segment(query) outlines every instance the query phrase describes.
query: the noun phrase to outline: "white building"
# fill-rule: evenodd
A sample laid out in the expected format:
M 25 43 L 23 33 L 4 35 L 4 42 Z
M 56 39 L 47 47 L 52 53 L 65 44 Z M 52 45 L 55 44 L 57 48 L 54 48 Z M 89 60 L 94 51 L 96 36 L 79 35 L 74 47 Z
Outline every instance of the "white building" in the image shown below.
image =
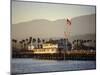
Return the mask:
M 58 48 L 58 44 L 46 43 L 44 45 L 43 43 L 43 48 Z
M 28 50 L 33 50 L 35 47 L 33 45 L 29 45 L 28 48 Z
M 53 43 L 46 43 L 42 44 L 42 48 L 33 48 L 34 54 L 49 54 L 58 53 L 66 50 L 70 50 L 71 48 L 70 49 L 71 45 L 68 41 L 69 40 L 63 39 L 59 40 L 57 42 Z
M 46 43 L 42 45 L 43 47 L 44 48 L 37 49 L 33 49 L 35 55 L 36 54 L 51 54 L 59 52 L 58 51 L 58 44 Z

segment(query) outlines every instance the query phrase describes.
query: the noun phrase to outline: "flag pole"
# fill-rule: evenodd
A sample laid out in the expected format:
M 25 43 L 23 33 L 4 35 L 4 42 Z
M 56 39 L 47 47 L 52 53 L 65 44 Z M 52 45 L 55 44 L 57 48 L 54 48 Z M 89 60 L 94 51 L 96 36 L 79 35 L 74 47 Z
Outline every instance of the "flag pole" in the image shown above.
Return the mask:
M 66 45 L 65 47 L 64 50 L 65 48 L 64 53 L 64 60 L 66 60 Z M 64 33 L 65 37 L 65 41 L 66 41 L 67 35 L 65 31 Z
M 71 21 L 69 19 L 67 19 L 67 26 L 68 26 L 67 34 L 66 34 L 66 32 L 64 32 L 65 38 L 68 39 L 69 36 L 70 36 L 70 30 L 69 30 L 69 26 L 71 26 Z M 66 60 L 66 46 L 64 51 L 64 60 Z M 68 34 L 68 35 L 67 34 Z

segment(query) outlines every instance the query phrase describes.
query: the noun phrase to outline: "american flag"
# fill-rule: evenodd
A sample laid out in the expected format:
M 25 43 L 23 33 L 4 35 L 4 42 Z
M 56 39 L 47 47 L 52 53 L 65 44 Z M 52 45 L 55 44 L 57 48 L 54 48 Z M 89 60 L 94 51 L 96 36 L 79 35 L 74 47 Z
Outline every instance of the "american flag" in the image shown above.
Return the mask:
M 71 25 L 71 22 L 68 18 L 67 21 L 67 25 Z

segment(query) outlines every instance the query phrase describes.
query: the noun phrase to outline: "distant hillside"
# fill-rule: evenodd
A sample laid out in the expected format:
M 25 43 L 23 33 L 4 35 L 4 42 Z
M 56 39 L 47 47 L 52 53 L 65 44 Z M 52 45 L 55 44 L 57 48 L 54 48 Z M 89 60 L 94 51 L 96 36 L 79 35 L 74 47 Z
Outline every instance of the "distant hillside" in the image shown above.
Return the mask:
M 60 19 L 55 21 L 51 21 L 43 19 L 38 19 L 40 20 L 34 20 L 26 22 L 19 23 L 17 24 L 13 24 L 12 27 L 12 38 L 20 39 L 27 38 L 30 36 L 34 37 L 47 38 L 51 37 L 53 38 L 57 37 L 58 38 L 65 37 L 64 32 L 65 31 L 67 30 L 66 20 L 64 19 Z M 95 14 L 93 14 L 91 15 L 80 16 L 72 19 L 71 22 L 72 22 L 71 29 L 71 36 L 75 36 L 76 37 L 74 38 L 79 37 L 75 35 L 79 35 L 80 37 L 81 38 L 87 38 L 87 36 L 80 36 L 81 35 L 91 34 L 95 34 Z M 88 36 L 90 37 L 92 35 Z
M 77 35 L 81 34 L 79 35 L 86 33 L 87 34 L 93 34 L 94 33 L 95 34 L 96 29 L 95 31 L 96 25 L 96 16 L 97 15 L 94 14 L 90 15 L 80 16 L 72 19 L 72 26 L 73 24 L 72 29 L 72 33 L 77 34 L 75 35 L 79 34 Z M 83 32 L 84 32 L 85 33 L 83 33 Z
M 84 35 L 78 35 L 69 37 L 70 42 L 71 41 L 76 40 L 82 40 L 80 39 L 85 40 L 96 40 L 96 34 L 86 34 Z

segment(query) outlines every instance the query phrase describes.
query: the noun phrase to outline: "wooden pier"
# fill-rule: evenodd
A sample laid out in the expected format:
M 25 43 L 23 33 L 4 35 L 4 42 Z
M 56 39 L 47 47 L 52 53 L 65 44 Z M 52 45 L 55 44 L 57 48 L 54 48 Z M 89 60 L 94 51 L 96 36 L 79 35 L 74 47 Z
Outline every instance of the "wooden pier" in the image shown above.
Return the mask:
M 15 54 L 14 52 L 12 56 L 14 58 L 28 58 L 39 59 L 43 60 L 42 59 L 46 60 L 44 59 L 49 60 L 96 60 L 96 52 L 94 51 L 90 51 L 78 50 L 66 51 L 65 53 L 63 52 L 59 53 L 55 53 L 51 54 L 50 53 L 44 54 L 34 54 L 34 52 L 32 51 L 26 51 L 28 50 L 25 51 L 25 50 L 18 53 Z

